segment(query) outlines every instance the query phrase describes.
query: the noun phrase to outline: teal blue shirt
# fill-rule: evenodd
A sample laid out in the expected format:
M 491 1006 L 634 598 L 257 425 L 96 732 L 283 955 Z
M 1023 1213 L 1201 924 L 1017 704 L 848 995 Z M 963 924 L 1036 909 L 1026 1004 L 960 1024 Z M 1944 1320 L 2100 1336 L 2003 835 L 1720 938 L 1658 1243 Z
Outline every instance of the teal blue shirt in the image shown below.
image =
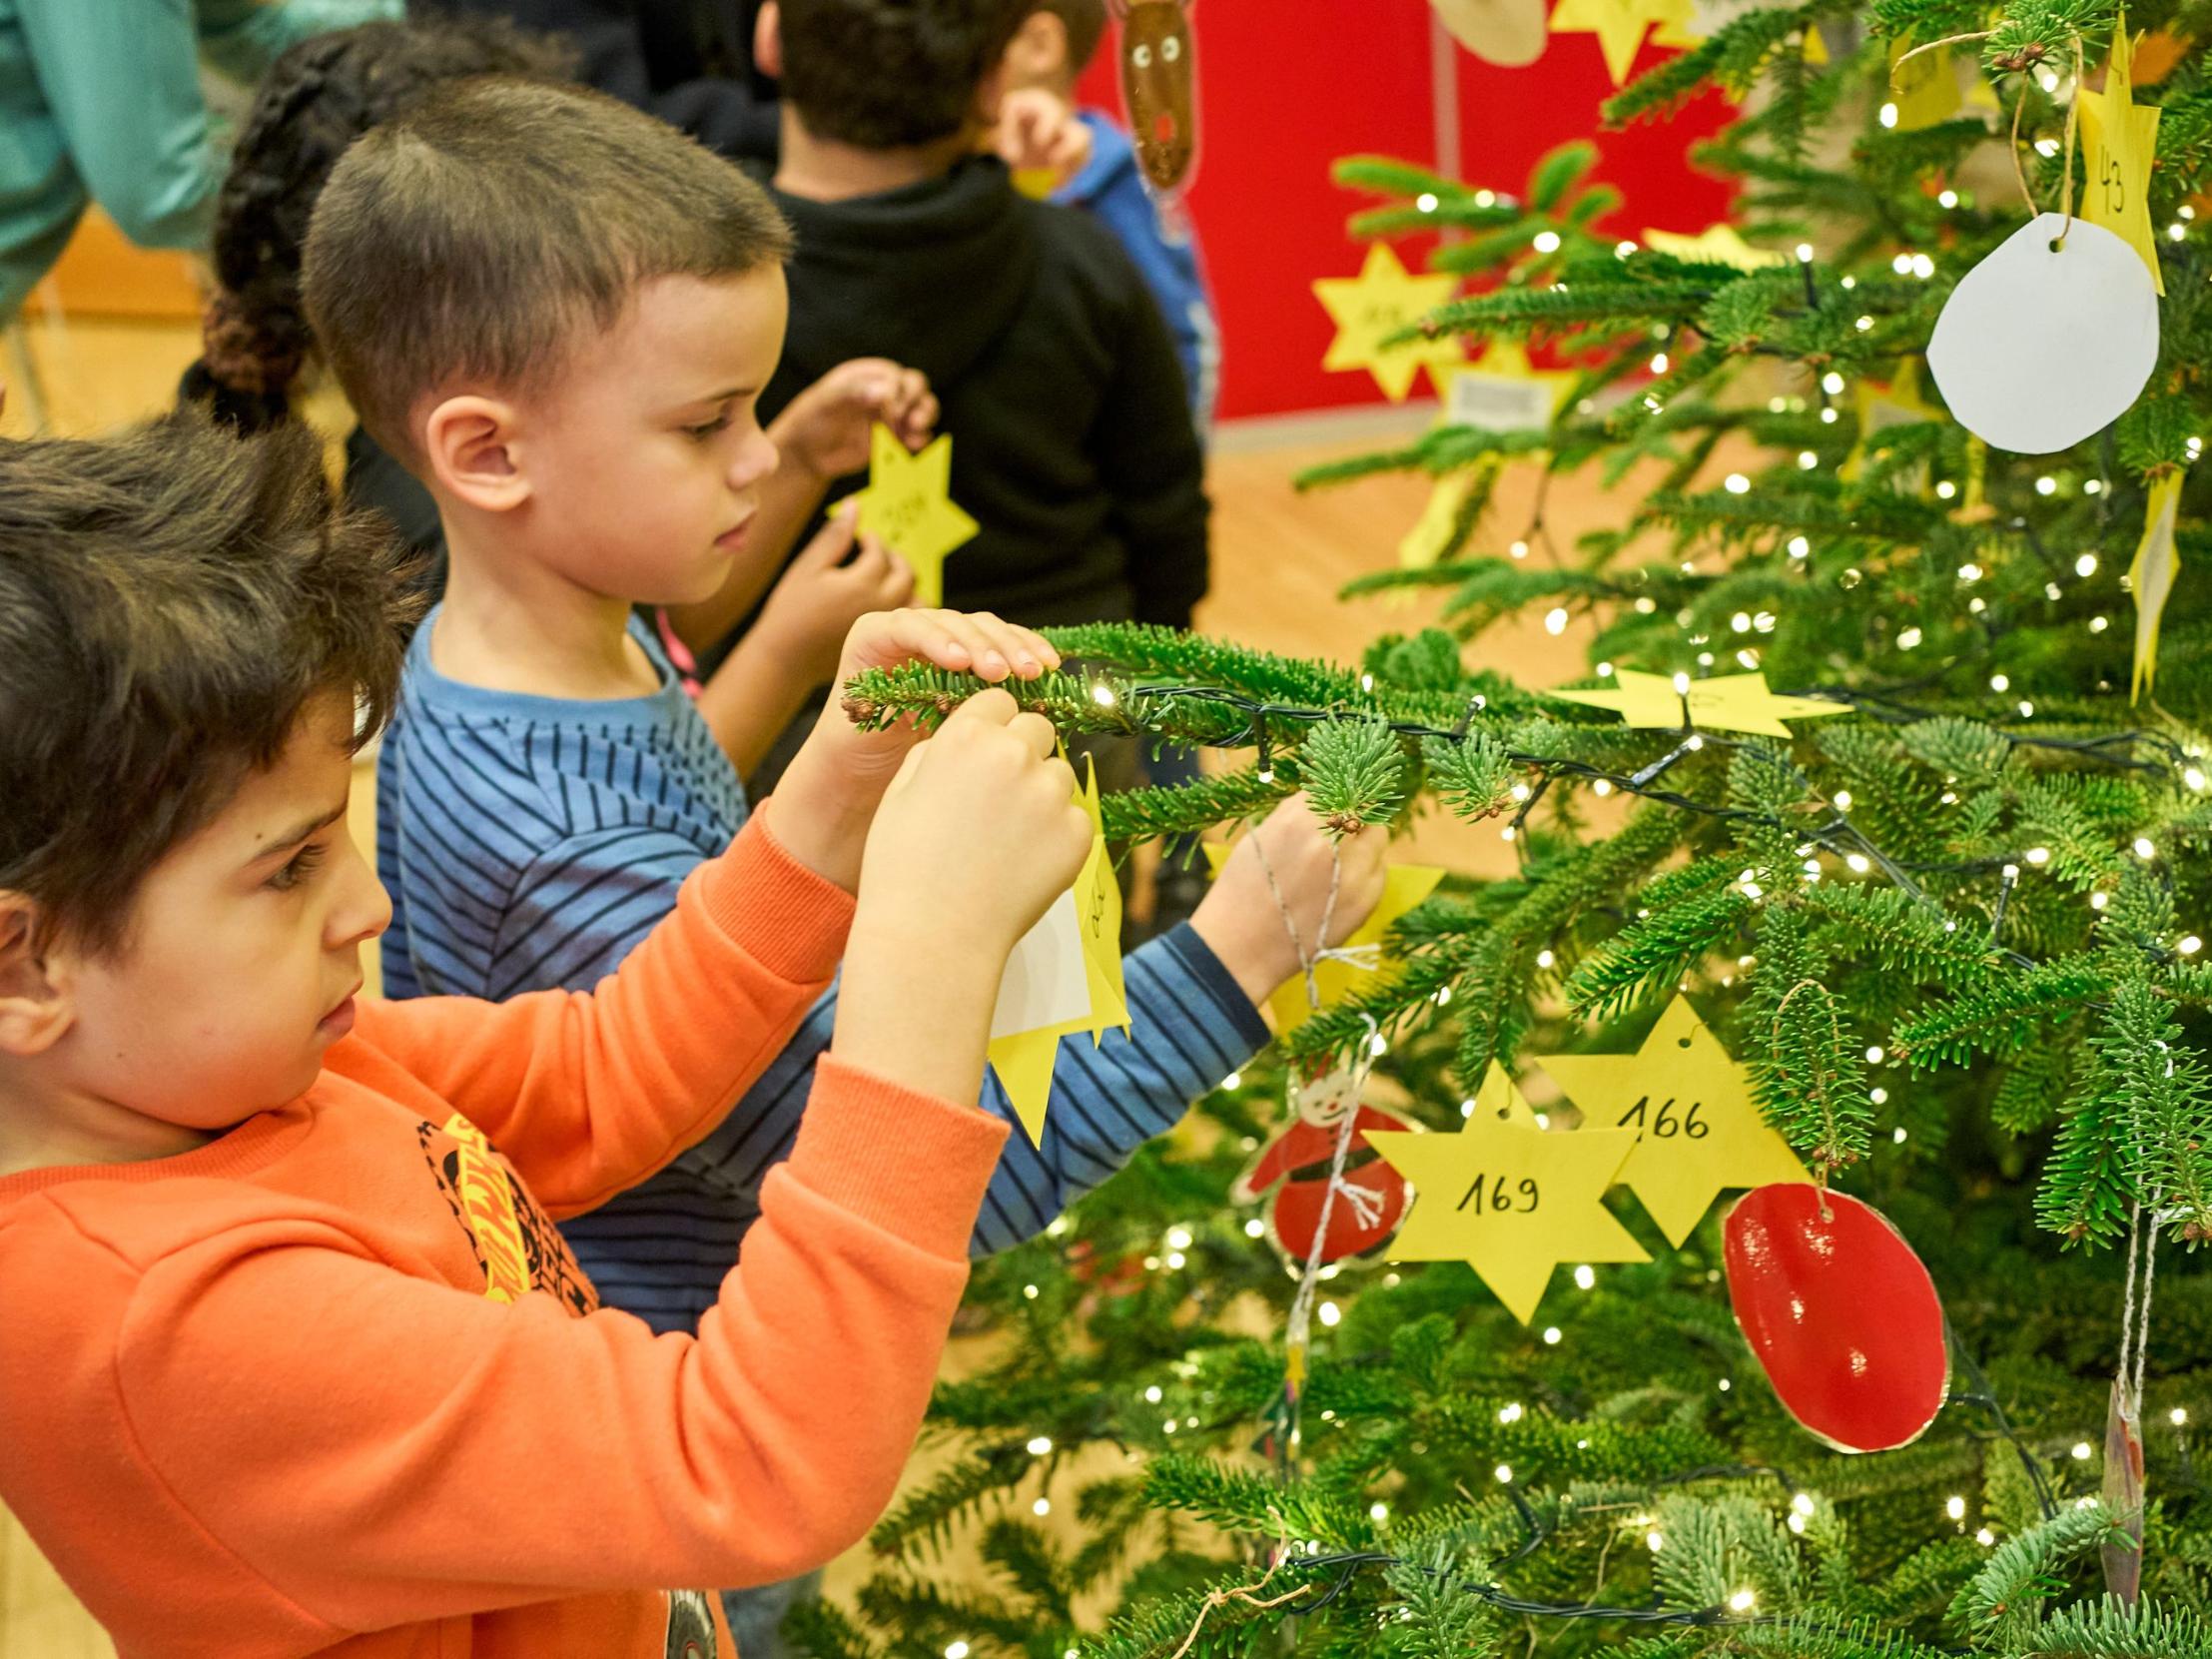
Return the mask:
M 0 320 L 13 315 L 60 254 L 89 202 L 98 202 L 133 242 L 149 247 L 194 248 L 206 243 L 225 167 L 198 79 L 202 60 L 221 74 L 251 86 L 286 47 L 312 34 L 402 14 L 401 0 L 0 0 Z

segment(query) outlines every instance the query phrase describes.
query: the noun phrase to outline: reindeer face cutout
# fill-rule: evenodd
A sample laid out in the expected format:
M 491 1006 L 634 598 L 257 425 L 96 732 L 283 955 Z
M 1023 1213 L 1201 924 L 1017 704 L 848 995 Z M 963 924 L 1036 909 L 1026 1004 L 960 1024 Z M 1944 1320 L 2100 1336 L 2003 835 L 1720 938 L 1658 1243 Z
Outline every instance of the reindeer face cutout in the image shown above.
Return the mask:
M 1186 180 L 1195 154 L 1194 37 L 1183 0 L 1128 0 L 1122 11 L 1120 66 L 1124 103 L 1140 167 L 1154 189 L 1163 193 L 1177 189 Z

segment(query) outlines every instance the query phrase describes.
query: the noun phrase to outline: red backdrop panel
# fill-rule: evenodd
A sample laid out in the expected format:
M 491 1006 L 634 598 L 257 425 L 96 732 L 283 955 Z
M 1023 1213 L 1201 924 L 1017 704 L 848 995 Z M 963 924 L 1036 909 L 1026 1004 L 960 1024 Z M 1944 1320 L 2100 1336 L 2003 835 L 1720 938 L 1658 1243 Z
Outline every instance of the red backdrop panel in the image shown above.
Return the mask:
M 1314 278 L 1356 274 L 1361 252 L 1345 233 L 1346 219 L 1364 202 L 1329 183 L 1329 166 L 1342 155 L 1373 152 L 1431 165 L 1437 159 L 1426 0 L 1196 0 L 1191 9 L 1197 43 L 1200 155 L 1186 199 L 1207 263 L 1225 346 L 1219 415 L 1228 417 L 1378 403 L 1382 396 L 1365 373 L 1324 373 L 1319 366 L 1334 330 L 1309 288 Z M 1571 138 L 1597 136 L 1602 158 L 1597 175 L 1621 188 L 1627 204 L 1606 226 L 1628 236 L 1653 228 L 1695 232 L 1726 216 L 1728 190 L 1689 168 L 1684 151 L 1724 123 L 1729 108 L 1709 94 L 1669 122 L 1598 135 L 1598 105 L 1611 91 L 1594 35 L 1556 36 L 1535 65 L 1507 71 L 1456 50 L 1464 179 L 1516 192 L 1541 153 Z M 1083 103 L 1120 110 L 1111 34 L 1080 88 Z M 1665 55 L 1647 46 L 1639 67 Z M 1407 263 L 1416 267 L 1421 249 L 1407 248 Z

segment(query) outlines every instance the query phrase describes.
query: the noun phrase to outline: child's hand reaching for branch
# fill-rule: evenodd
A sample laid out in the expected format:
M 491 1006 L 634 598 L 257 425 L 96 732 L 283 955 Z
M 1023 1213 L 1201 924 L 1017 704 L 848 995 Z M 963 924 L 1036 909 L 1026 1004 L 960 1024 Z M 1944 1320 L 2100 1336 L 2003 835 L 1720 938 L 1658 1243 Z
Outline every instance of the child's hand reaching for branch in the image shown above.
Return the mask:
M 1307 959 L 1319 950 L 1339 945 L 1371 915 L 1382 894 L 1387 836 L 1371 828 L 1332 842 L 1301 791 L 1278 804 L 1266 819 L 1240 840 L 1191 919 L 1191 925 L 1256 1006 L 1302 969 L 1298 947 L 1293 945 L 1284 917 L 1295 927 Z M 1324 911 L 1328 920 L 1327 939 L 1321 937 Z M 1333 866 L 1336 896 L 1329 901 Z
M 877 805 L 920 735 L 909 718 L 877 732 L 857 730 L 842 708 L 841 689 L 851 677 L 865 670 L 918 661 L 973 674 L 991 682 L 1035 678 L 1060 665 L 1060 654 L 1040 635 L 987 613 L 907 609 L 864 615 L 851 629 L 836 667 L 830 700 L 777 790 L 776 831 L 790 850 L 820 873 L 851 889 L 859 871 L 860 844 Z M 805 838 L 816 851 L 802 851 L 793 838 Z
M 822 483 L 865 469 L 870 462 L 870 434 L 874 423 L 886 424 L 909 449 L 919 449 L 931 438 L 939 414 L 939 405 L 923 373 L 885 359 L 869 358 L 842 363 L 793 399 L 771 424 L 768 432 L 786 463 Z

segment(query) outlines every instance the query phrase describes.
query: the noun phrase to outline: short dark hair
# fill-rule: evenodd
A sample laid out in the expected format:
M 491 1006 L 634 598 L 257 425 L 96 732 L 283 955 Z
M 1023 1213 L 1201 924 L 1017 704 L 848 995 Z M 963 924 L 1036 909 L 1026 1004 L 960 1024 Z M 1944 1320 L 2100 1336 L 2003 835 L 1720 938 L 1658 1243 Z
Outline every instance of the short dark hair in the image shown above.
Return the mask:
M 1057 17 L 1063 24 L 1067 41 L 1068 69 L 1071 74 L 1082 74 L 1097 53 L 1107 23 L 1106 0 L 1031 0 L 1030 14 L 1041 12 Z
M 206 354 L 186 375 L 182 396 L 250 431 L 274 422 L 289 412 L 291 387 L 314 346 L 301 292 L 303 252 L 314 207 L 334 167 L 353 142 L 442 85 L 467 77 L 498 73 L 564 81 L 574 68 L 574 49 L 557 37 L 533 35 L 495 17 L 424 17 L 403 22 L 377 21 L 300 41 L 280 55 L 260 86 L 234 149 L 217 204 L 211 251 L 218 286 L 205 319 Z
M 790 230 L 758 184 L 672 127 L 600 93 L 493 76 L 444 87 L 357 142 L 334 169 L 315 210 L 307 239 L 304 275 L 308 313 L 319 343 L 371 436 L 404 461 L 419 458 L 407 418 L 419 399 L 459 379 L 520 392 L 556 379 L 580 328 L 612 328 L 642 283 L 666 276 L 736 277 L 782 261 L 790 250 Z
M 782 0 L 779 19 L 783 59 L 782 91 L 811 135 L 872 150 L 933 143 L 958 134 L 966 123 L 981 81 L 999 63 L 1022 21 L 1035 7 L 1031 0 Z
M 380 517 L 337 508 L 317 437 L 296 421 L 245 438 L 190 411 L 109 439 L 0 442 L 0 886 L 38 904 L 41 939 L 65 938 L 105 952 L 123 944 L 139 884 L 169 851 L 219 813 L 251 770 L 275 762 L 312 698 L 333 691 L 360 702 L 362 737 L 381 726 L 396 693 L 402 657 L 401 631 L 420 602 L 408 596 L 408 559 Z

